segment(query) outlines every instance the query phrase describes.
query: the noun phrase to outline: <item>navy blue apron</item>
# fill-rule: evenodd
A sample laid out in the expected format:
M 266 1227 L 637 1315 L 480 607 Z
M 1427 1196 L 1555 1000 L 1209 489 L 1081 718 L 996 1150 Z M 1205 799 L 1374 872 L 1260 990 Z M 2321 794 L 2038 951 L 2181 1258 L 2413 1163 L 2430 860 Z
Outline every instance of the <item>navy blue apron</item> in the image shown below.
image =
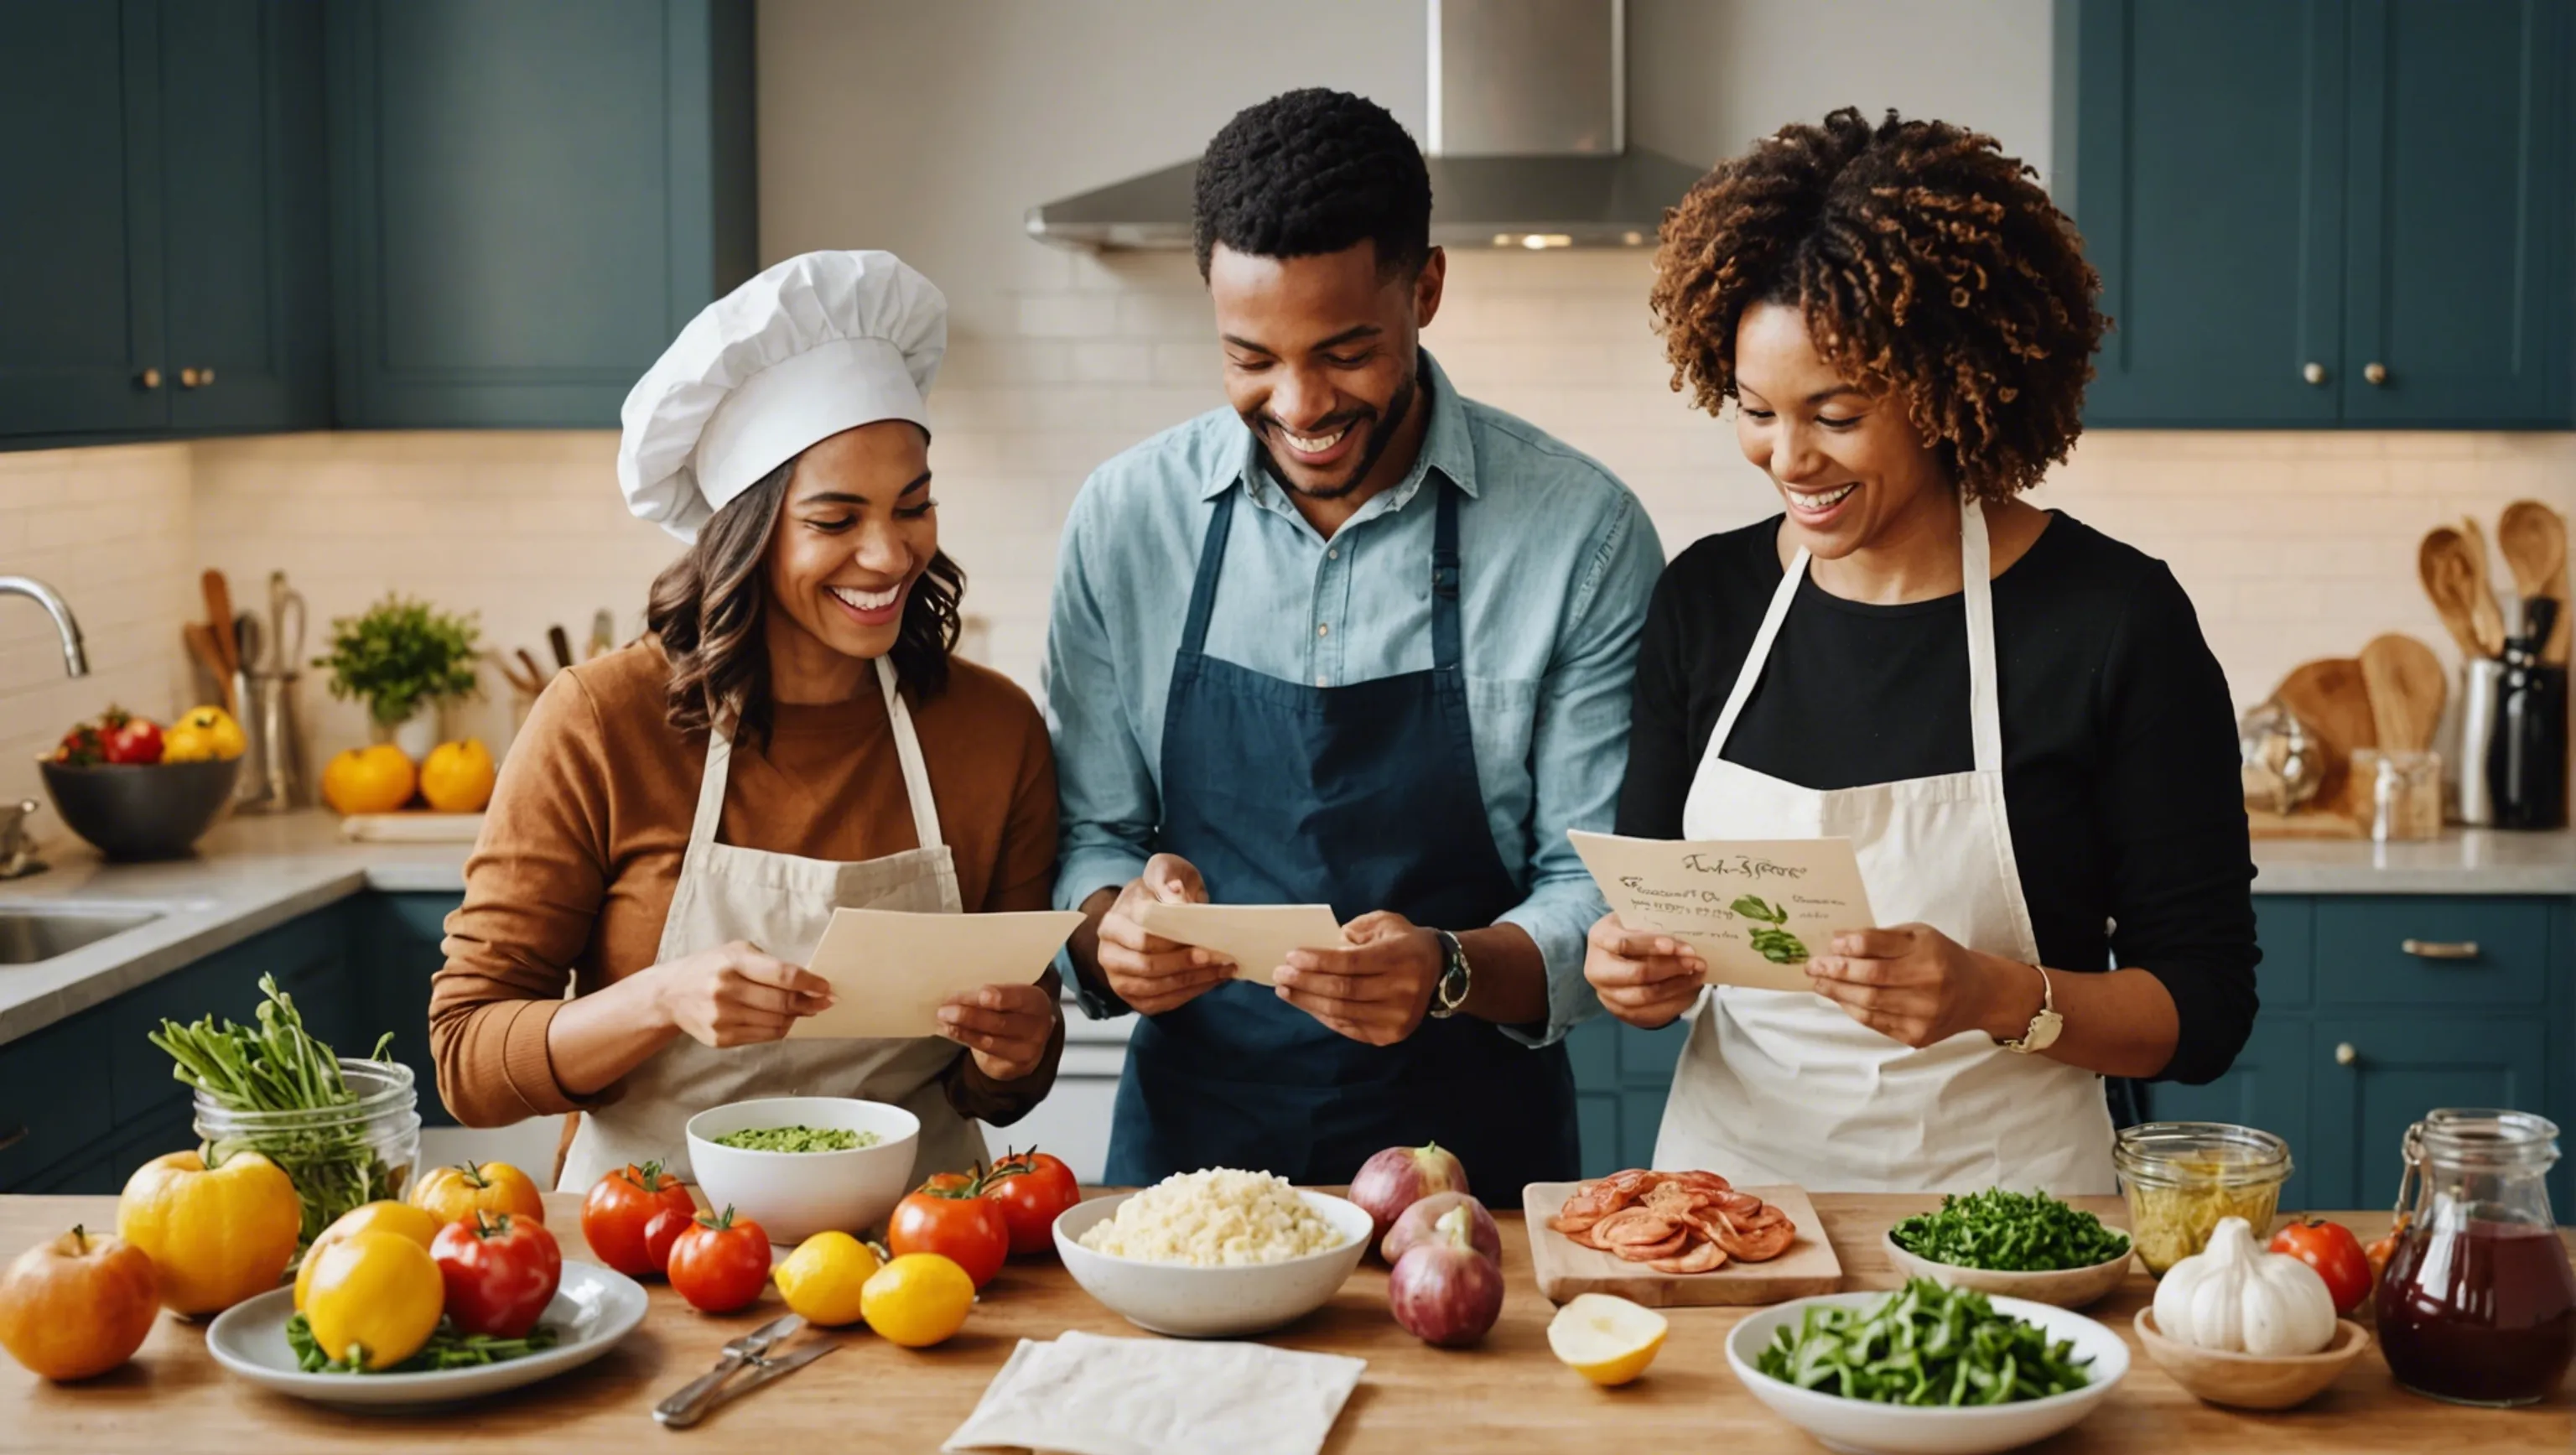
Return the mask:
M 1394 910 L 1422 926 L 1460 930 L 1486 926 L 1525 897 L 1497 853 L 1477 780 L 1462 662 L 1455 488 L 1433 477 L 1438 494 L 1432 573 L 1433 668 L 1330 689 L 1281 680 L 1203 654 L 1237 491 L 1221 494 L 1207 529 L 1167 702 L 1161 760 L 1163 819 L 1155 848 L 1185 857 L 1201 871 L 1212 902 L 1329 904 L 1343 922 L 1375 909 Z M 1561 1044 L 1534 1051 L 1473 1016 L 1423 1020 L 1408 1040 L 1379 1048 L 1343 1037 L 1259 982 L 1234 981 L 1135 1027 L 1117 1097 L 1106 1179 L 1116 1185 L 1148 1185 L 1172 1173 L 1216 1166 L 1267 1171 L 1301 1184 L 1346 1184 L 1366 1158 L 1385 1147 L 1438 1142 L 1461 1157 L 1475 1190 L 1495 1207 L 1515 1206 L 1523 1183 L 1574 1179 L 1579 1159 L 1573 1078 Z

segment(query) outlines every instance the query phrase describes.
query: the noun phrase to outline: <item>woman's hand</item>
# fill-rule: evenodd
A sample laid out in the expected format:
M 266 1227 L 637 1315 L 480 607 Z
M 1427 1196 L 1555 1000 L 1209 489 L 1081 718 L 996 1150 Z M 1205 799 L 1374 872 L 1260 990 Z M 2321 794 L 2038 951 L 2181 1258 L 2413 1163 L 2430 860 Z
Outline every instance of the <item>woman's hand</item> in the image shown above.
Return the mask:
M 1346 949 L 1294 949 L 1275 977 L 1277 995 L 1345 1037 L 1372 1045 L 1393 1045 L 1409 1037 L 1424 1019 L 1435 987 L 1445 967 L 1445 949 L 1436 934 L 1391 911 L 1376 911 L 1360 916 L 1345 927 Z
M 1232 961 L 1205 949 L 1183 945 L 1145 932 L 1135 915 L 1146 902 L 1205 903 L 1208 897 L 1197 868 L 1178 855 L 1156 854 L 1148 862 L 1142 875 L 1124 887 L 1102 918 L 1098 929 L 1097 964 L 1102 976 L 1119 998 L 1139 1014 L 1155 1015 L 1175 1008 L 1233 977 Z
M 1706 966 L 1693 948 L 1666 934 L 1628 931 L 1614 911 L 1594 923 L 1588 934 L 1583 973 L 1607 1011 L 1627 1024 L 1650 1030 L 1665 1026 L 1691 1007 L 1705 985 Z
M 767 954 L 748 942 L 738 940 L 658 965 L 643 972 L 652 988 L 652 1002 L 662 1021 L 707 1046 L 721 1048 L 774 1041 L 784 1038 L 795 1019 L 825 1010 L 835 1001 L 828 980 Z
M 978 1069 L 992 1081 L 1016 1081 L 1039 1067 L 1060 1013 L 1057 1002 L 1041 984 L 995 984 L 950 998 L 939 1008 L 940 1035 L 968 1048 Z
M 1965 1031 L 1982 1031 L 1999 1041 L 2020 1038 L 2043 1003 L 2041 975 L 2030 966 L 1968 949 L 1932 926 L 1917 923 L 1878 929 L 1836 932 L 1826 954 L 1815 957 L 1806 966 L 1812 985 L 1854 1020 L 1910 1047 L 1923 1048 Z

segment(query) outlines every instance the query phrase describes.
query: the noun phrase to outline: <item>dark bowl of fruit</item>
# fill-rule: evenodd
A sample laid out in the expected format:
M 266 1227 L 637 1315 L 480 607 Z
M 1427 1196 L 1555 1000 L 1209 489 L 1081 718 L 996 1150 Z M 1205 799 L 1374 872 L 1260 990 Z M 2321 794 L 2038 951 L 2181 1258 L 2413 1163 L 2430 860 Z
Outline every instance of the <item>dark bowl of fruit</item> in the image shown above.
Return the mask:
M 109 860 L 167 859 L 186 855 L 231 804 L 240 769 L 240 755 L 173 761 L 165 760 L 162 734 L 154 724 L 112 710 L 100 723 L 76 727 L 39 766 L 48 792 L 64 824 Z

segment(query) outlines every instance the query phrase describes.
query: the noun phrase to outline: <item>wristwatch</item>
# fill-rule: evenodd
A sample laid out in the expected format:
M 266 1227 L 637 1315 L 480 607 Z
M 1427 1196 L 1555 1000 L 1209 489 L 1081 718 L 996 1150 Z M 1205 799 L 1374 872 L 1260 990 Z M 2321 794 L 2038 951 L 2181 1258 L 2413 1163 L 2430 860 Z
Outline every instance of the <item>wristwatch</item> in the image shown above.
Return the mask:
M 1444 966 L 1434 986 L 1427 1014 L 1430 1018 L 1443 1019 L 1453 1017 L 1468 998 L 1471 980 L 1471 966 L 1457 937 L 1447 930 L 1433 929 L 1443 948 Z
M 2063 1018 L 2053 1009 L 2053 982 L 2044 968 L 2034 963 L 2030 966 L 2039 974 L 2043 982 L 2043 1006 L 2032 1018 L 2023 1036 L 2019 1039 L 1997 1042 L 2003 1049 L 2022 1054 L 2030 1054 L 2045 1050 L 2056 1042 L 2062 1032 Z

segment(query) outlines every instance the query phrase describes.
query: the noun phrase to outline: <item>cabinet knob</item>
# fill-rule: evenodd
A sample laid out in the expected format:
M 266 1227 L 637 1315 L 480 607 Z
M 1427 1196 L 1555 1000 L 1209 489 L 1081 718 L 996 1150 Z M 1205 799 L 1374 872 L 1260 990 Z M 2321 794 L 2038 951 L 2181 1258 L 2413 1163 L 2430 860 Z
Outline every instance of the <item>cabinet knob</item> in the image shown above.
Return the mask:
M 2321 363 L 2311 361 L 2305 364 L 2300 372 L 2302 377 L 2309 385 L 2323 385 L 2327 379 L 2327 371 Z
M 2363 372 L 2365 380 L 2373 386 L 2384 386 L 2388 378 L 2388 371 L 2385 365 L 2379 362 L 2374 361 L 2365 365 Z
M 179 375 L 182 387 L 192 389 L 211 386 L 215 381 L 215 371 L 211 368 L 184 367 Z
M 144 390 L 154 390 L 161 387 L 163 380 L 162 372 L 156 367 L 147 367 L 137 376 L 137 382 Z
M 2334 1058 L 2338 1065 L 2349 1067 L 2357 1063 L 2358 1055 L 2356 1047 L 2348 1042 L 2338 1043 L 2334 1051 Z

